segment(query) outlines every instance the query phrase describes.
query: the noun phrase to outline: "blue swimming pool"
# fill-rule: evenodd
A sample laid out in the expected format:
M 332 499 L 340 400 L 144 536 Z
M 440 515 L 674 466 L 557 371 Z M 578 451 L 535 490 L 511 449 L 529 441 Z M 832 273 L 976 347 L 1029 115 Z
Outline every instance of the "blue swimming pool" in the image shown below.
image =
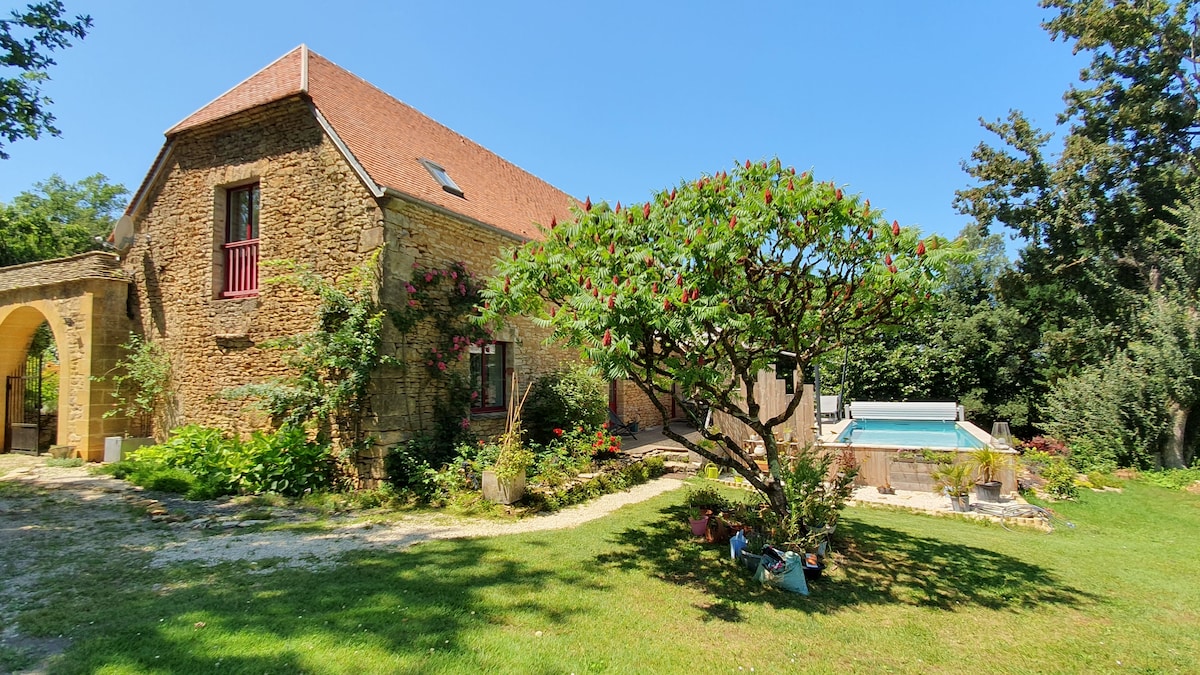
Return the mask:
M 836 442 L 867 446 L 897 446 L 919 448 L 957 448 L 974 449 L 984 447 L 984 443 L 951 421 L 856 419 L 838 436 Z

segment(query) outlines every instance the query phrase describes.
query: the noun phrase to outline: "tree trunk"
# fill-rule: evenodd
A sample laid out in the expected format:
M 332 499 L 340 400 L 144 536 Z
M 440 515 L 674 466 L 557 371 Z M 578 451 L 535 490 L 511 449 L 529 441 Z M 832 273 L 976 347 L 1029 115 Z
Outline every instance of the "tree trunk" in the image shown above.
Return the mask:
M 1172 424 L 1172 433 L 1164 448 L 1162 460 L 1164 468 L 1186 468 L 1186 458 L 1185 435 L 1190 409 L 1172 400 L 1167 404 Z

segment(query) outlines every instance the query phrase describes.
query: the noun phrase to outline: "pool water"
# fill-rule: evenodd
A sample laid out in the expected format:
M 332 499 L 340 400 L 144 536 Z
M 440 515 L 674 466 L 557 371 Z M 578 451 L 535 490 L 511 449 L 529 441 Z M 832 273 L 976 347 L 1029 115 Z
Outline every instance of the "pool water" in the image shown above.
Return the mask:
M 868 446 L 899 446 L 919 448 L 966 448 L 971 449 L 984 447 L 983 443 L 952 421 L 899 420 L 856 419 L 839 435 L 836 442 Z

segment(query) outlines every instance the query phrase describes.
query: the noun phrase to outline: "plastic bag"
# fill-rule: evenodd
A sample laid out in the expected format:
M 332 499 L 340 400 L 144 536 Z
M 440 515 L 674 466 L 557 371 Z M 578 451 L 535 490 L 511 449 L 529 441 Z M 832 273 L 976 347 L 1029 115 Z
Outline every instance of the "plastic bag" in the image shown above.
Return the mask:
M 796 553 L 789 551 L 782 552 L 770 547 L 766 547 L 754 578 L 764 585 L 777 587 L 784 590 L 805 595 L 809 594 L 807 583 L 804 572 L 804 562 L 803 557 Z
M 742 531 L 738 530 L 734 536 L 730 540 L 730 551 L 731 559 L 736 560 L 738 559 L 739 555 L 745 548 L 747 544 L 747 541 Z

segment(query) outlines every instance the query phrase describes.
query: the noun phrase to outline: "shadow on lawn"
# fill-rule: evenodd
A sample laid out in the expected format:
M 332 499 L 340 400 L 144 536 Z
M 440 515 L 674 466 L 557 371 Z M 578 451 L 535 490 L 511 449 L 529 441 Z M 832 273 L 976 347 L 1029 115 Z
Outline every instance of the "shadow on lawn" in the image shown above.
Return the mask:
M 396 673 L 454 669 L 469 671 L 492 668 L 466 638 L 472 631 L 530 622 L 552 631 L 579 610 L 554 599 L 543 600 L 538 591 L 547 582 L 597 586 L 573 571 L 533 565 L 483 539 L 417 546 L 397 556 L 366 552 L 350 554 L 335 569 L 318 571 L 281 569 L 248 570 L 246 563 L 231 563 L 212 568 L 188 566 L 146 572 L 138 579 L 156 591 L 127 589 L 119 619 L 100 608 L 104 630 L 86 631 L 76 649 L 68 650 L 61 670 L 90 673 L 103 666 L 117 664 L 138 672 L 304 672 L 320 666 L 322 659 L 352 657 Z M 320 650 L 332 647 L 343 650 L 332 654 Z
M 835 545 L 840 571 L 810 583 L 811 594 L 809 598 L 762 588 L 746 568 L 729 559 L 727 546 L 706 544 L 692 537 L 685 524 L 686 507 L 678 506 L 663 510 L 660 517 L 615 534 L 613 540 L 619 549 L 596 556 L 597 563 L 625 570 L 640 570 L 670 582 L 695 587 L 714 597 L 715 603 L 699 608 L 712 620 L 739 621 L 736 602 L 757 601 L 822 613 L 858 605 L 903 604 L 951 609 L 969 606 L 997 609 L 1011 609 L 1041 605 L 1073 606 L 1098 600 L 1097 596 L 1063 584 L 1050 571 L 1030 561 L 987 550 L 844 519 Z

